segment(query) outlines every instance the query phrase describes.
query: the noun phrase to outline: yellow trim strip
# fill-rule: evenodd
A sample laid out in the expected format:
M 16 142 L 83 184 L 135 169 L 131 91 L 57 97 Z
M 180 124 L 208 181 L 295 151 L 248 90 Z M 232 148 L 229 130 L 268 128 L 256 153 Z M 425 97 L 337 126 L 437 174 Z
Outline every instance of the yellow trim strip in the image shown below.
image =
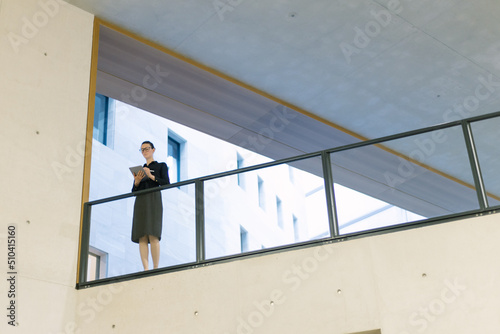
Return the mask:
M 219 71 L 202 64 L 197 61 L 168 48 L 160 45 L 125 29 L 119 26 L 96 17 L 98 24 L 114 30 L 129 37 L 137 40 L 144 44 L 170 55 L 208 72 L 232 83 L 242 87 L 262 96 L 313 119 L 332 127 L 362 141 L 370 139 L 310 112 L 290 103 L 274 96 L 248 84 L 227 75 Z M 376 146 L 390 153 L 401 157 L 410 162 L 420 166 L 428 170 L 451 180 L 472 189 L 476 187 L 443 172 L 422 163 L 395 151 L 381 144 L 376 144 Z M 500 197 L 488 193 L 488 196 L 500 200 Z
M 79 284 L 80 260 L 82 243 L 83 221 L 83 217 L 84 203 L 89 201 L 89 196 L 90 179 L 91 165 L 92 142 L 93 134 L 94 111 L 96 88 L 97 68 L 98 56 L 99 40 L 100 24 L 98 19 L 94 18 L 91 58 L 90 78 L 89 87 L 88 112 L 87 118 L 86 137 L 85 149 L 83 182 L 82 193 L 81 218 L 80 225 L 80 233 L 78 253 L 77 277 L 76 280 Z
M 97 19 L 100 24 L 106 27 L 114 30 L 124 35 L 137 40 L 142 43 L 190 64 L 230 82 L 246 89 L 296 111 L 304 115 L 337 129 L 354 137 L 362 141 L 369 139 L 343 127 L 292 104 L 274 96 L 248 84 L 227 75 L 219 71 L 200 63 L 199 62 L 168 48 L 155 43 L 136 34 L 130 32 L 114 24 L 108 22 L 101 19 Z

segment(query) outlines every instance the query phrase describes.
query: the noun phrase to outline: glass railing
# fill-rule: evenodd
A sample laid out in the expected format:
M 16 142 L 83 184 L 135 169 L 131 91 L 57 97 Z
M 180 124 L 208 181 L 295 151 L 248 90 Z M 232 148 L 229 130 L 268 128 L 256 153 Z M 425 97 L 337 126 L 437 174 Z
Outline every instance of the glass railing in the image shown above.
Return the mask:
M 458 121 L 369 141 L 194 179 L 150 190 L 122 195 L 85 203 L 83 220 L 79 278 L 78 286 L 89 286 L 96 283 L 194 267 L 269 251 L 277 251 L 348 238 L 353 236 L 419 225 L 428 222 L 484 212 L 500 205 L 500 178 L 495 174 L 500 167 L 500 149 L 495 140 L 496 129 L 500 126 L 500 112 L 485 116 Z M 163 219 L 159 269 L 143 271 L 138 245 L 131 241 L 132 219 L 136 197 L 146 193 L 160 191 L 163 207 Z
M 120 198 L 92 205 L 89 224 L 89 253 L 99 262 L 103 263 L 107 269 L 103 270 L 103 265 L 92 265 L 92 270 L 88 270 L 87 278 L 92 279 L 118 276 L 137 272 L 143 270 L 142 263 L 138 254 L 138 244 L 131 242 L 132 220 L 136 196 Z M 187 185 L 161 190 L 163 209 L 163 216 L 162 237 L 160 241 L 160 267 L 167 267 L 196 261 L 196 247 L 194 197 L 190 195 L 194 193 L 194 184 Z
M 323 177 L 315 175 L 307 170 L 321 172 L 322 161 L 320 156 L 315 156 L 290 163 L 282 163 L 241 173 L 214 178 L 204 182 L 204 214 L 206 259 L 212 259 L 252 251 L 293 244 L 298 242 L 314 240 L 328 234 L 329 229 Z M 302 168 L 293 167 L 294 163 Z

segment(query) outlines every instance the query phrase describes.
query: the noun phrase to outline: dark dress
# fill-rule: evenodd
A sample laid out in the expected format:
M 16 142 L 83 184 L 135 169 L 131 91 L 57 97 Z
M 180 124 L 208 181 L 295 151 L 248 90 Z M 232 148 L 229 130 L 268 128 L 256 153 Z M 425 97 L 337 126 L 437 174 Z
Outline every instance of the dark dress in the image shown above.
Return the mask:
M 140 238 L 146 235 L 152 235 L 157 237 L 161 240 L 163 210 L 161 192 L 158 191 L 148 193 L 136 196 L 134 207 L 133 222 L 132 227 L 131 240 L 136 243 L 138 243 Z M 155 182 L 146 176 L 139 184 L 138 186 L 133 185 L 132 192 L 143 190 L 170 184 L 168 173 L 168 168 L 166 164 L 153 161 L 148 165 L 146 164 L 142 167 L 149 167 L 151 174 L 155 176 Z

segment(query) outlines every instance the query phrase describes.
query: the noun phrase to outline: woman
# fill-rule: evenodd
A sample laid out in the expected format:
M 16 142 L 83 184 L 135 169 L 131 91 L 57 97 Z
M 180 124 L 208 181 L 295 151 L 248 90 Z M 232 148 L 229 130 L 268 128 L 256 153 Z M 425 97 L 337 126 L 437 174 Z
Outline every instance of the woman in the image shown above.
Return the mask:
M 149 250 L 148 243 L 150 244 L 154 270 L 159 267 L 160 245 L 162 226 L 162 219 L 163 211 L 161 194 L 160 190 L 146 194 L 138 195 L 135 199 L 131 241 L 139 244 L 140 254 L 144 270 L 148 270 L 149 265 L 148 261 L 149 257 Z M 159 163 L 153 159 L 153 155 L 155 151 L 154 145 L 149 141 L 144 141 L 141 146 L 141 152 L 146 161 L 143 167 L 144 172 L 140 171 L 134 175 L 134 184 L 132 190 L 133 192 L 170 184 L 168 173 L 168 166 L 164 163 Z

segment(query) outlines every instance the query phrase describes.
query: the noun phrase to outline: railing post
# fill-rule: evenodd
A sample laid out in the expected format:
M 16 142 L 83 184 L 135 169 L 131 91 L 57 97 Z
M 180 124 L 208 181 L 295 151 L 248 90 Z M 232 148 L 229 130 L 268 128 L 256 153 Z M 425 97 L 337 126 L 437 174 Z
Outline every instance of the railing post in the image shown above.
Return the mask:
M 330 154 L 324 151 L 321 154 L 325 191 L 327 203 L 328 218 L 329 222 L 330 230 L 330 237 L 337 237 L 339 234 L 338 222 L 337 220 L 336 209 L 334 193 L 333 178 L 332 174 Z
M 470 123 L 470 122 L 464 120 L 462 123 L 462 127 L 466 144 L 469 159 L 473 175 L 476 190 L 479 203 L 481 209 L 486 209 L 489 205 L 484 183 L 481 172 L 478 158 L 475 144 Z
M 80 259 L 79 278 L 78 282 L 80 285 L 87 282 L 88 259 L 90 232 L 91 207 L 88 203 L 84 203 L 82 225 L 83 223 L 82 230 L 81 240 Z
M 196 226 L 196 262 L 199 263 L 205 260 L 205 224 L 204 201 L 204 183 L 200 180 L 195 180 L 195 194 Z

